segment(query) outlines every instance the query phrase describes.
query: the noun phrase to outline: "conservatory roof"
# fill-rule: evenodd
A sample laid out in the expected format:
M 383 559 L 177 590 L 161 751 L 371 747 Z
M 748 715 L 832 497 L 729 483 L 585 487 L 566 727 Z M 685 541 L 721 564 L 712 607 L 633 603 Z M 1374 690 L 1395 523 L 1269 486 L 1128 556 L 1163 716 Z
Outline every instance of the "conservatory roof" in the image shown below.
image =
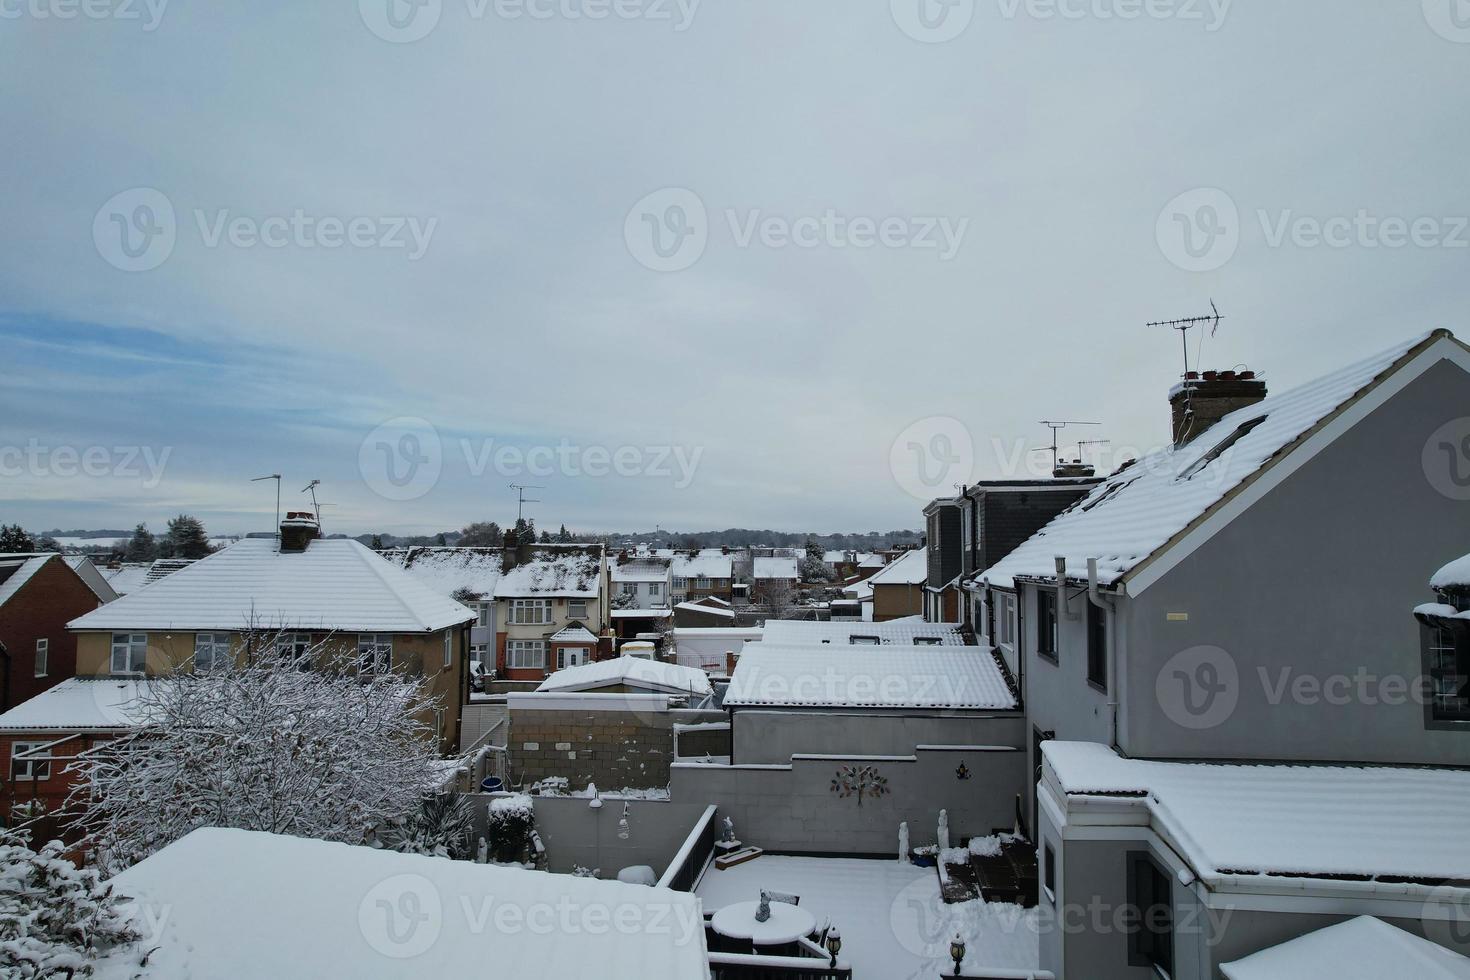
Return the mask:
M 990 653 L 977 647 L 931 646 L 853 646 L 793 645 L 766 641 L 745 644 L 724 701 L 725 706 L 781 706 L 996 710 L 1015 709 L 1017 702 L 1002 668 Z

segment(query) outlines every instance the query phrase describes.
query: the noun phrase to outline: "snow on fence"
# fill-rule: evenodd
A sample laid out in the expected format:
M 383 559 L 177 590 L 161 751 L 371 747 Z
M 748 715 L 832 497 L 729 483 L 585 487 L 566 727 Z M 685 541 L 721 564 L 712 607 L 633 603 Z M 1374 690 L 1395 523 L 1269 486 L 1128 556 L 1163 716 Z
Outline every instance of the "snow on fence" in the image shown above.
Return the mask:
M 709 804 L 657 883 L 659 887 L 668 887 L 678 891 L 692 892 L 713 854 L 716 832 L 715 818 L 718 807 Z

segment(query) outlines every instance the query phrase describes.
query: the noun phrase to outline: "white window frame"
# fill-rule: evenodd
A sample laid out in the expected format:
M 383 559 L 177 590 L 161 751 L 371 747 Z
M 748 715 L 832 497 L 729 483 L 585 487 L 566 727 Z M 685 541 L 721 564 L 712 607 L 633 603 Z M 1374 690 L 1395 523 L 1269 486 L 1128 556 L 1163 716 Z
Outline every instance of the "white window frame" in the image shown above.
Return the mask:
M 657 598 L 661 597 L 661 587 L 662 583 L 658 582 L 648 583 L 648 593 L 651 598 Z
M 1016 643 L 1017 621 L 1017 596 L 1013 593 L 1001 593 L 998 614 L 996 618 L 998 636 L 998 645 L 1010 649 L 1014 649 Z
M 359 673 L 386 673 L 392 670 L 392 633 L 363 633 L 358 635 L 357 656 L 357 668 Z
M 696 587 L 702 590 L 709 590 L 713 588 L 712 579 L 706 576 L 700 576 L 696 581 Z
M 294 632 L 283 632 L 277 634 L 275 640 L 277 654 L 289 658 L 293 663 L 302 664 L 309 663 L 312 644 L 310 633 Z
M 451 630 L 446 630 L 444 637 L 443 662 L 443 667 L 447 669 L 452 667 L 453 661 L 453 644 L 454 632 Z
M 506 645 L 506 664 L 508 669 L 546 669 L 546 640 L 508 639 Z
M 110 671 L 113 676 L 137 676 L 146 673 L 147 633 L 112 633 L 111 638 Z M 126 662 L 120 670 L 118 663 L 118 654 L 120 649 L 124 651 Z M 137 668 L 133 667 L 135 656 L 139 658 Z
M 673 588 L 677 590 L 680 589 L 688 589 L 688 579 L 685 577 L 675 576 L 673 579 Z
M 226 663 L 231 655 L 231 637 L 230 633 L 214 632 L 195 633 L 195 642 L 193 658 L 194 669 L 200 671 L 210 671 L 223 666 L 221 657 Z
M 587 619 L 587 600 L 584 598 L 567 599 L 568 617 L 575 619 Z
M 557 671 L 573 666 L 584 665 L 590 661 L 590 651 L 587 647 L 565 646 L 559 646 L 556 650 L 555 659 Z
M 550 599 L 530 598 L 517 598 L 510 601 L 509 624 L 514 625 L 549 625 L 552 621 Z M 536 618 L 527 618 L 534 613 Z
M 48 744 L 44 741 L 18 741 L 11 744 L 11 781 L 38 781 L 50 778 L 51 756 L 38 757 L 27 759 L 16 759 L 18 755 L 40 748 Z
M 490 618 L 490 611 L 493 605 L 488 602 L 478 602 L 474 604 L 477 617 L 475 625 L 478 627 L 487 628 L 491 625 Z
M 36 643 L 34 677 L 43 678 L 48 675 L 49 661 L 49 638 L 37 638 Z

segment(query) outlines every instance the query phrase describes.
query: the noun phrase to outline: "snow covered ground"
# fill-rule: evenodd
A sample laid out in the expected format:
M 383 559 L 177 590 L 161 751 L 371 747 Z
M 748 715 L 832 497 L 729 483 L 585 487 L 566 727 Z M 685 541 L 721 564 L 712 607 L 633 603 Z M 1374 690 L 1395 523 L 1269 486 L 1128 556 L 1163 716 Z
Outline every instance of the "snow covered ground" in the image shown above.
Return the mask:
M 941 899 L 936 871 L 894 861 L 767 855 L 724 871 L 709 868 L 696 890 L 707 913 L 731 903 L 758 899 L 761 888 L 800 895 L 800 907 L 815 914 L 819 926 L 829 919 L 841 932 L 843 943 L 841 958 L 852 967 L 855 980 L 930 980 L 953 971 L 948 944 L 957 932 L 967 939 L 966 973 L 982 968 L 1025 970 L 1038 968 L 1037 910 L 1023 910 L 1017 906 L 977 902 L 946 906 Z

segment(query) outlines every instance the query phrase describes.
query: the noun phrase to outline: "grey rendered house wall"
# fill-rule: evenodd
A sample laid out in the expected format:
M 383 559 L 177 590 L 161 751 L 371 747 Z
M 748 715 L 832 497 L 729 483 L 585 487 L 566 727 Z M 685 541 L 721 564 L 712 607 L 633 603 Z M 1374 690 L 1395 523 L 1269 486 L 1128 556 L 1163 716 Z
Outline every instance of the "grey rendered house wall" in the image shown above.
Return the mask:
M 1120 667 L 1126 674 L 1126 705 L 1120 732 L 1120 747 L 1134 756 L 1470 764 L 1470 731 L 1426 730 L 1423 704 L 1397 695 L 1392 687 L 1370 680 L 1361 689 L 1355 672 L 1412 682 L 1422 675 L 1420 630 L 1410 611 L 1431 598 L 1427 578 L 1443 564 L 1465 552 L 1470 541 L 1470 504 L 1441 494 L 1426 476 L 1425 445 L 1435 429 L 1470 410 L 1470 374 L 1443 360 L 1384 404 L 1233 521 L 1130 604 L 1127 655 Z M 1159 707 L 1157 679 L 1172 657 L 1197 647 L 1217 647 L 1237 673 L 1238 704 L 1211 728 L 1176 725 Z M 1299 698 L 1281 683 L 1302 676 L 1349 685 Z M 1058 702 L 1069 706 L 1086 694 L 1074 693 Z M 1168 621 L 1169 614 L 1189 613 L 1188 622 Z
M 1017 712 L 982 715 L 901 712 L 775 711 L 740 709 L 732 713 L 733 762 L 740 765 L 787 764 L 795 754 L 834 754 L 892 756 L 911 755 L 919 745 L 980 745 L 1019 748 L 1026 746 L 1025 721 Z M 1024 788 L 1019 782 L 1005 790 L 1009 801 Z

